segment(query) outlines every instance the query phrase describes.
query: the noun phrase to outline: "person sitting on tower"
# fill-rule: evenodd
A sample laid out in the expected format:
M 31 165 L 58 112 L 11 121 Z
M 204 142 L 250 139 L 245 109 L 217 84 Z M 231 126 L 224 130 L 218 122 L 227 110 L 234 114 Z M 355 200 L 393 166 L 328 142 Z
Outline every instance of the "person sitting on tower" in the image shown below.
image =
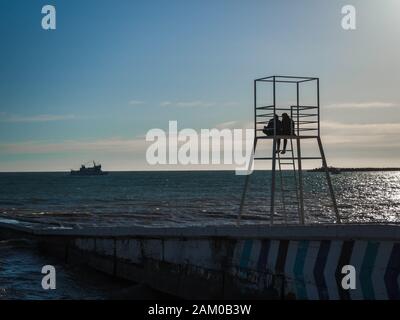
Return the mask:
M 281 129 L 282 135 L 290 136 L 295 135 L 295 129 L 294 131 L 295 125 L 295 124 L 293 120 L 291 119 L 287 113 L 283 113 L 282 116 Z M 284 143 L 283 150 L 281 153 L 281 154 L 285 154 L 286 152 L 287 143 L 287 139 L 284 139 Z
M 263 133 L 267 135 L 268 136 L 281 135 L 282 128 L 282 124 L 280 120 L 279 121 L 279 116 L 275 114 L 274 117 L 275 118 L 270 119 L 267 125 L 268 126 L 264 126 Z M 279 153 L 280 151 L 280 139 L 276 139 L 276 144 L 277 148 L 276 153 Z

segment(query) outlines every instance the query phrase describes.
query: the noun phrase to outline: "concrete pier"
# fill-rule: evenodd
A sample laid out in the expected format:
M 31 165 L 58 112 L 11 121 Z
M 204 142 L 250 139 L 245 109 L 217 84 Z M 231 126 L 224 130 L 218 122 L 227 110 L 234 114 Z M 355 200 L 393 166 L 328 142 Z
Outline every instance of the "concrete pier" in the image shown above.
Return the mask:
M 226 298 L 281 299 L 400 299 L 399 280 L 400 271 L 400 226 L 390 225 L 358 224 L 293 226 L 245 225 L 238 227 L 232 225 L 174 228 L 134 227 L 88 227 L 83 229 L 50 227 L 3 218 L 0 222 L 0 238 L 31 238 L 36 240 L 41 248 L 64 259 L 66 263 L 86 265 L 119 278 L 145 284 L 159 291 L 187 299 L 222 299 Z M 342 281 L 346 274 L 342 270 L 345 265 L 355 266 L 356 288 L 348 290 L 343 288 Z

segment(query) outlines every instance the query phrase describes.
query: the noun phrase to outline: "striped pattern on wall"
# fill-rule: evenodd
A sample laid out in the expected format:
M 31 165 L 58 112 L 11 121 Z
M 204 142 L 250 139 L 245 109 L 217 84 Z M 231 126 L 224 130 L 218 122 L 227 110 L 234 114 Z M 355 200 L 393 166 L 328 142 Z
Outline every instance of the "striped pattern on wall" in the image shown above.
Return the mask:
M 390 242 L 325 240 L 321 241 L 258 240 L 239 240 L 236 246 L 232 264 L 241 269 L 248 269 L 258 272 L 269 272 L 273 274 L 283 275 L 285 279 L 285 295 L 294 295 L 298 299 L 328 299 L 332 300 L 345 299 L 400 299 L 400 243 Z M 343 265 L 353 265 L 356 270 L 356 289 L 344 290 L 341 284 L 343 278 L 342 269 Z

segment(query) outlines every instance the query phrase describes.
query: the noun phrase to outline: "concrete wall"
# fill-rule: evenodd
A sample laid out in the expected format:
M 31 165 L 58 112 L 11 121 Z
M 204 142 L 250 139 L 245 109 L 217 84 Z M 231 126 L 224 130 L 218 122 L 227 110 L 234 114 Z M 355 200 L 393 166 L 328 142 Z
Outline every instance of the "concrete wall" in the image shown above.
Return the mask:
M 235 264 L 239 263 L 241 267 L 262 271 L 266 269 L 273 274 L 283 274 L 285 279 L 285 296 L 300 299 L 396 299 L 400 298 L 399 284 L 400 262 L 400 243 L 391 241 L 337 240 L 312 241 L 306 240 L 265 240 L 247 240 L 239 242 L 235 251 L 237 259 Z M 344 276 L 341 269 L 346 265 L 351 265 L 355 267 L 356 273 L 356 288 L 351 290 L 344 290 L 341 283 Z
M 33 229 L 28 226 L 0 224 L 0 234 L 11 238 L 13 233 L 34 238 L 48 251 L 64 258 L 67 263 L 81 263 L 118 277 L 149 285 L 155 289 L 187 299 L 208 298 L 314 299 L 399 299 L 400 249 L 400 226 L 374 225 L 284 226 L 260 226 L 189 228 L 119 228 L 76 230 Z M 341 285 L 344 275 L 341 271 L 344 265 L 353 265 L 356 271 L 356 290 L 344 290 Z
M 240 264 L 240 260 L 237 256 L 242 248 L 242 243 L 231 239 L 168 239 L 102 238 L 94 239 L 86 236 L 85 238 L 76 238 L 73 243 L 74 252 L 84 252 L 78 260 L 85 259 L 88 264 L 97 269 L 114 275 L 118 277 L 148 284 L 161 291 L 185 298 L 253 298 L 276 299 L 280 298 L 282 283 L 282 277 L 269 274 L 267 269 L 261 271 L 244 267 Z M 103 257 L 103 262 L 99 263 L 99 257 Z M 106 264 L 110 261 L 114 261 L 112 265 Z
M 95 247 L 92 238 L 77 238 L 74 244 L 81 250 L 95 252 L 100 255 L 112 257 L 115 253 L 117 260 L 140 267 L 146 266 L 151 261 L 152 265 L 177 266 L 186 277 L 198 277 L 208 281 L 214 275 L 214 280 L 208 286 L 222 286 L 221 282 L 228 277 L 236 288 L 235 296 L 242 294 L 265 296 L 266 292 L 273 294 L 268 298 L 280 298 L 283 294 L 284 298 L 307 299 L 400 299 L 398 279 L 400 268 L 400 243 L 391 241 L 335 240 L 312 241 L 306 240 L 234 239 L 126 239 L 121 240 L 107 239 L 97 239 Z M 343 265 L 354 265 L 356 272 L 356 290 L 343 290 L 341 283 L 343 278 L 342 269 Z M 200 297 L 207 297 L 208 293 L 207 290 L 198 293 Z M 220 297 L 230 295 L 220 288 Z M 137 277 L 124 276 L 136 281 Z M 177 294 L 176 289 L 168 292 Z

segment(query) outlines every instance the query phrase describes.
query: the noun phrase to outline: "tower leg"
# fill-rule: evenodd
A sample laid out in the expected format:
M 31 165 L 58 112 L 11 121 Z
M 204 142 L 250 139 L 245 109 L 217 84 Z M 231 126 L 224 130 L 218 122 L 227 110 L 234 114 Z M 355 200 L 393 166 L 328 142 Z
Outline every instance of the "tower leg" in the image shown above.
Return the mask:
M 276 169 L 276 138 L 275 136 L 273 140 L 273 144 L 272 153 L 273 151 L 272 159 L 272 163 L 271 182 L 271 194 L 270 213 L 270 223 L 272 226 L 274 218 L 275 202 L 275 189 Z
M 324 169 L 326 176 L 329 189 L 332 201 L 335 214 L 337 223 L 341 223 L 340 217 L 334 192 L 333 187 L 330 176 L 323 148 L 321 138 L 319 137 L 317 138 L 322 161 L 322 165 Z
M 250 176 L 252 174 L 247 174 L 245 179 L 245 183 L 243 191 L 241 198 L 240 206 L 239 210 L 239 214 L 237 220 L 237 225 L 239 225 L 241 218 L 243 210 L 245 199 L 246 194 L 249 182 Z M 254 141 L 253 146 L 253 150 L 249 164 L 248 172 L 250 172 L 251 169 L 253 165 L 254 158 L 257 142 L 257 138 L 255 138 Z
M 281 198 L 282 204 L 282 209 L 284 213 L 284 218 L 286 226 L 288 223 L 287 216 L 287 212 L 285 203 L 284 184 L 284 180 L 282 171 L 282 167 L 280 155 L 278 152 L 278 161 L 279 167 L 278 165 L 279 171 L 280 189 Z
M 301 154 L 301 150 L 300 139 L 298 138 L 296 139 L 297 145 L 297 150 L 298 166 L 299 186 L 299 208 L 300 206 L 299 218 L 300 224 L 305 224 L 304 209 L 304 200 L 303 181 L 302 169 Z

